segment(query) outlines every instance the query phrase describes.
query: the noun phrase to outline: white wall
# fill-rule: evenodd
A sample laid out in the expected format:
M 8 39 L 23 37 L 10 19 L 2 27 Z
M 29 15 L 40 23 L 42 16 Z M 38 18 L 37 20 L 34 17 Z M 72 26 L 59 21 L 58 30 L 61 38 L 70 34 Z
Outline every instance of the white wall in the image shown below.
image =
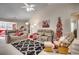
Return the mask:
M 63 31 L 65 35 L 65 33 L 70 32 L 70 15 L 72 10 L 71 7 L 70 7 L 71 5 L 68 5 L 66 4 L 66 5 L 64 5 L 63 4 L 61 5 L 61 4 L 57 4 L 57 5 L 50 5 L 50 6 L 48 6 L 45 8 L 43 10 L 39 11 L 38 13 L 34 15 L 30 21 L 33 26 L 33 24 L 37 24 L 37 26 L 35 26 L 34 28 L 32 28 L 32 32 L 36 32 L 40 28 L 40 25 L 41 24 L 40 21 L 45 20 L 45 19 L 50 19 L 50 28 L 53 29 L 55 31 L 56 30 L 56 23 L 57 23 L 58 17 L 61 17 L 62 23 L 63 23 Z M 37 27 L 37 28 L 36 28 Z
M 79 39 L 79 20 L 78 22 L 78 26 L 77 35 L 77 39 Z
M 70 22 L 71 17 L 71 13 L 72 13 L 79 10 L 78 6 L 79 4 L 75 5 L 76 4 L 52 4 L 48 6 L 42 10 L 38 12 L 32 17 L 30 21 L 31 23 L 31 25 L 36 24 L 38 25 L 33 28 L 32 29 L 32 30 L 30 31 L 35 32 L 40 28 L 39 22 L 45 19 L 50 19 L 50 28 L 54 30 L 55 32 L 56 30 L 56 25 L 58 18 L 58 17 L 62 17 L 61 18 L 63 25 L 63 34 L 67 34 L 66 33 L 71 31 Z M 76 6 L 76 7 L 75 8 L 75 6 Z M 41 24 L 41 23 L 40 22 L 40 24 Z M 37 27 L 37 28 L 36 29 L 36 27 Z

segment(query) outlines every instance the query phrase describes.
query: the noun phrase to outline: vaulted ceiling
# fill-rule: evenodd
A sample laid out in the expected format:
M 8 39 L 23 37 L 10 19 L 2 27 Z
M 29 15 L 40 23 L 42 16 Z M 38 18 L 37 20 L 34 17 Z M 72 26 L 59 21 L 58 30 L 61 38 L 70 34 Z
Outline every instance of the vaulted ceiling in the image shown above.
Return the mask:
M 20 8 L 24 6 L 24 3 L 0 3 L 0 18 L 11 19 L 23 20 L 27 20 L 31 19 L 34 15 L 40 13 L 41 10 L 41 13 L 47 13 L 47 10 L 51 8 L 52 8 L 51 11 L 54 12 L 56 9 L 57 11 L 59 7 L 56 6 L 60 6 L 69 5 L 67 6 L 71 5 L 69 8 L 72 6 L 78 7 L 76 8 L 78 9 L 74 8 L 73 9 L 79 10 L 79 4 L 68 4 L 62 3 L 64 4 L 59 3 L 61 4 L 53 3 L 28 3 L 30 4 L 34 4 L 35 5 L 34 9 L 35 7 L 35 11 L 27 12 L 26 9 L 22 8 Z M 50 7 L 48 8 L 45 7 Z M 54 8 L 54 11 L 53 10 Z M 43 11 L 42 12 L 42 10 L 43 10 Z M 49 12 L 48 13 L 49 15 Z
M 24 6 L 24 3 L 0 3 L 0 18 L 4 18 L 15 19 L 22 20 L 26 20 L 30 19 L 33 15 L 34 14 L 41 9 L 47 6 L 49 4 L 43 3 L 45 4 L 37 3 L 30 3 L 35 5 L 34 9 L 35 7 L 35 11 L 28 12 L 23 8 L 20 7 Z

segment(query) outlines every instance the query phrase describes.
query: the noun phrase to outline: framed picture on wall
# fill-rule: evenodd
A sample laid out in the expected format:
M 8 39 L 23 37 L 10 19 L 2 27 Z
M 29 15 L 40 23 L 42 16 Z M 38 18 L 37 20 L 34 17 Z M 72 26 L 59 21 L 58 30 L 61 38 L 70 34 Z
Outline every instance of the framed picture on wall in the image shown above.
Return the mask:
M 43 20 L 42 23 L 42 28 L 49 28 L 50 26 L 50 20 Z

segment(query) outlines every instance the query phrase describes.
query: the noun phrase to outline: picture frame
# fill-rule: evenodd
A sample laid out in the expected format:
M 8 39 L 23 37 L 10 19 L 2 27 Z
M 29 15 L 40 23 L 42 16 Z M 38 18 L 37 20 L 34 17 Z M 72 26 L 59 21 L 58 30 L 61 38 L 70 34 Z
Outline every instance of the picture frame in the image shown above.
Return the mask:
M 49 28 L 50 26 L 50 21 L 48 20 L 43 20 L 42 23 L 42 28 Z

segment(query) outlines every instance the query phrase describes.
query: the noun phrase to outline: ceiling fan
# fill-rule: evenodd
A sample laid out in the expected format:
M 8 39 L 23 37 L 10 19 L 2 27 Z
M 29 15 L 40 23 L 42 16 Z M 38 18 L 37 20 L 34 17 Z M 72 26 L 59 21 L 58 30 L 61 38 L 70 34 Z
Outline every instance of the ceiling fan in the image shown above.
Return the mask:
M 21 7 L 21 8 L 25 8 L 27 12 L 34 11 L 35 9 L 34 10 L 35 5 L 26 3 L 23 4 L 26 5 Z

